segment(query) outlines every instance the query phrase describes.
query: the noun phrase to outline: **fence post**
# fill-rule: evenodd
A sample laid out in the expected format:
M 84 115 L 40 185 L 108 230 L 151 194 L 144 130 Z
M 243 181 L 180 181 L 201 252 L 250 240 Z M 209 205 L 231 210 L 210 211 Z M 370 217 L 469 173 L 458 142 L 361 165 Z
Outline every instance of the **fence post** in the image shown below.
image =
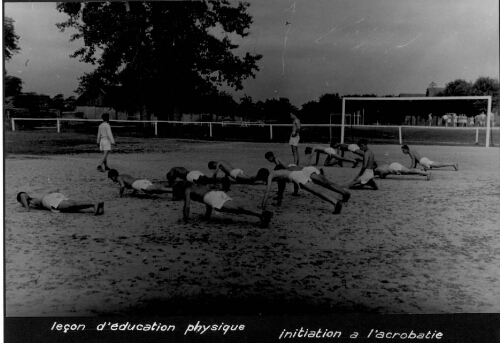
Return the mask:
M 476 138 L 475 145 L 478 145 L 479 143 L 479 128 L 476 128 Z
M 11 118 L 12 127 L 12 131 L 15 131 L 15 119 L 13 118 Z
M 158 134 L 158 122 L 156 121 L 154 122 L 155 128 L 155 136 L 159 135 Z
M 209 125 L 210 129 L 210 138 L 212 138 L 212 124 L 210 121 Z
M 60 133 L 60 121 L 58 117 L 57 122 L 57 132 Z
M 401 146 L 402 142 L 402 128 L 403 127 L 399 126 L 399 143 Z
M 272 125 L 270 125 L 270 139 L 272 142 L 273 138 L 273 132 Z

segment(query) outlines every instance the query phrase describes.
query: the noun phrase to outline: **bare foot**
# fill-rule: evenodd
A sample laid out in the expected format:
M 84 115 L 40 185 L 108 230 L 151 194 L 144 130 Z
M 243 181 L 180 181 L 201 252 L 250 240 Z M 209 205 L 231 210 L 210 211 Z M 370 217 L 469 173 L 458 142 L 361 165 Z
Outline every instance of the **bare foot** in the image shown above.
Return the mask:
M 342 208 L 342 202 L 338 201 L 335 206 L 333 214 L 339 214 L 341 212 Z
M 104 212 L 104 202 L 99 202 L 96 207 L 95 213 L 94 214 L 95 216 L 100 215 L 102 215 Z

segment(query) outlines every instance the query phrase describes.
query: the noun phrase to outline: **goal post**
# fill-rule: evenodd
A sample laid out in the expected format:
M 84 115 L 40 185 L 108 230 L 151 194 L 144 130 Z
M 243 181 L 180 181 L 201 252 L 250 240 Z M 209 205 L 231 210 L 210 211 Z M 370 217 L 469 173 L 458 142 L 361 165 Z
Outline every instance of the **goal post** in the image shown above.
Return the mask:
M 462 101 L 467 100 L 471 101 L 476 100 L 487 100 L 486 134 L 485 148 L 490 146 L 491 124 L 491 116 L 493 115 L 491 111 L 492 107 L 492 96 L 441 96 L 439 97 L 346 97 L 342 98 L 342 106 L 341 133 L 340 142 L 344 144 L 345 138 L 345 129 L 348 124 L 346 122 L 346 109 L 347 111 L 346 102 L 349 101 L 380 101 L 384 102 L 389 101 L 454 101 Z M 399 130 L 399 139 L 401 143 L 401 127 L 406 125 L 393 125 L 394 128 Z M 387 128 L 391 127 L 390 125 L 383 125 Z

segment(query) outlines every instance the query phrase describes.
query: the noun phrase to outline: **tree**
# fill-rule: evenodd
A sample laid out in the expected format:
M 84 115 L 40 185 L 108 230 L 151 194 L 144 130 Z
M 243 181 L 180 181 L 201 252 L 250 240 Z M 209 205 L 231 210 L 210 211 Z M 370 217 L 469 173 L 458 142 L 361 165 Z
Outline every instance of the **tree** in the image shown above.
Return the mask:
M 467 96 L 471 95 L 472 84 L 462 79 L 458 79 L 453 81 L 446 84 L 445 89 L 440 94 L 440 95 L 445 96 Z
M 498 111 L 499 101 L 499 92 L 500 88 L 497 80 L 487 77 L 479 77 L 474 83 L 466 81 L 462 79 L 458 79 L 446 84 L 444 91 L 438 94 L 441 96 L 485 96 L 492 95 L 492 110 Z M 471 115 L 479 113 L 487 110 L 487 105 L 486 101 L 476 101 L 473 103 L 468 102 L 464 105 L 450 104 L 454 107 L 451 111 L 459 111 Z
M 492 96 L 492 111 L 498 111 L 499 104 L 500 88 L 499 81 L 488 77 L 479 77 L 472 86 L 471 91 L 472 95 L 487 96 Z M 487 110 L 485 102 L 481 102 L 481 104 L 477 103 L 475 107 L 480 111 L 486 112 Z
M 253 120 L 260 119 L 260 114 L 256 106 L 251 97 L 245 94 L 244 97 L 240 98 L 239 109 L 239 111 L 243 117 Z
M 22 91 L 22 86 L 23 82 L 20 78 L 13 76 L 6 75 L 5 78 L 5 97 L 14 96 L 21 93 Z
M 248 29 L 252 21 L 251 16 L 245 12 L 250 4 L 240 3 L 233 8 L 228 0 L 204 0 L 195 2 L 177 1 L 126 2 L 64 2 L 56 4 L 58 10 L 69 15 L 67 22 L 56 24 L 61 31 L 71 27 L 77 30 L 77 34 L 72 35 L 71 40 L 84 39 L 85 45 L 70 56 L 85 62 L 97 65 L 95 70 L 82 76 L 78 93 L 100 84 L 122 86 L 125 90 L 128 102 L 137 104 L 142 113 L 155 112 L 159 116 L 173 112 L 176 108 L 181 109 L 193 102 L 193 98 L 213 96 L 218 94 L 217 86 L 225 84 L 238 90 L 242 89 L 242 82 L 244 78 L 253 77 L 258 69 L 256 62 L 263 56 L 247 53 L 242 58 L 233 54 L 232 50 L 238 47 L 228 38 L 228 34 L 235 34 L 244 37 L 249 34 Z
M 263 113 L 266 120 L 272 120 L 280 122 L 290 122 L 290 112 L 298 112 L 298 109 L 289 102 L 289 99 L 285 98 L 280 98 L 278 99 L 270 99 L 266 100 L 263 104 Z
M 4 56 L 6 61 L 8 61 L 12 58 L 14 54 L 19 53 L 20 49 L 18 42 L 20 37 L 15 33 L 14 24 L 14 19 L 7 17 L 5 17 L 4 22 Z

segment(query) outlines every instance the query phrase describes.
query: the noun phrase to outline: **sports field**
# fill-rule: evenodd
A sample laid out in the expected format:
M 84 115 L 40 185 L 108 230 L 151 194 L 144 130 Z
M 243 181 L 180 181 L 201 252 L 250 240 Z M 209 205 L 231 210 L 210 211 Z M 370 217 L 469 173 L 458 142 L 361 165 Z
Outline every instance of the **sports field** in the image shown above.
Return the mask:
M 95 169 L 100 156 L 92 138 L 69 146 L 54 146 L 54 154 L 35 145 L 21 153 L 9 153 L 5 160 L 5 240 L 6 316 L 55 316 L 208 314 L 305 313 L 500 313 L 500 237 L 498 230 L 500 219 L 500 149 L 468 146 L 410 146 L 432 160 L 459 163 L 459 172 L 449 168 L 433 171 L 433 180 L 427 181 L 421 176 L 394 176 L 378 181 L 379 190 L 355 190 L 340 215 L 332 215 L 333 207 L 303 190 L 298 197 L 291 197 L 292 186 L 288 184 L 283 205 L 278 208 L 273 200 L 269 207 L 275 215 L 268 229 L 259 228 L 258 218 L 215 213 L 210 223 L 203 221 L 204 205 L 192 203 L 191 223 L 182 222 L 182 202 L 173 202 L 170 196 L 118 196 L 118 186 Z M 127 138 L 120 140 L 109 160 L 110 166 L 123 173 L 157 182 L 165 182 L 165 175 L 171 167 L 181 166 L 208 174 L 207 161 L 225 159 L 252 176 L 261 167 L 273 168 L 264 158 L 265 152 L 272 151 L 281 158 L 291 161 L 291 153 L 287 143 L 256 143 Z M 105 214 L 96 217 L 91 214 L 57 214 L 41 210 L 24 211 L 14 198 L 18 192 L 41 193 L 58 189 L 70 198 L 105 202 Z M 258 205 L 262 201 L 265 185 L 232 185 L 229 195 Z M 411 164 L 398 145 L 371 145 L 377 160 Z M 359 171 L 346 162 L 343 167 L 325 167 L 326 177 L 342 185 L 347 185 Z M 6 151 L 14 151 L 22 135 L 16 132 L 6 135 Z M 299 149 L 304 160 L 304 143 Z

